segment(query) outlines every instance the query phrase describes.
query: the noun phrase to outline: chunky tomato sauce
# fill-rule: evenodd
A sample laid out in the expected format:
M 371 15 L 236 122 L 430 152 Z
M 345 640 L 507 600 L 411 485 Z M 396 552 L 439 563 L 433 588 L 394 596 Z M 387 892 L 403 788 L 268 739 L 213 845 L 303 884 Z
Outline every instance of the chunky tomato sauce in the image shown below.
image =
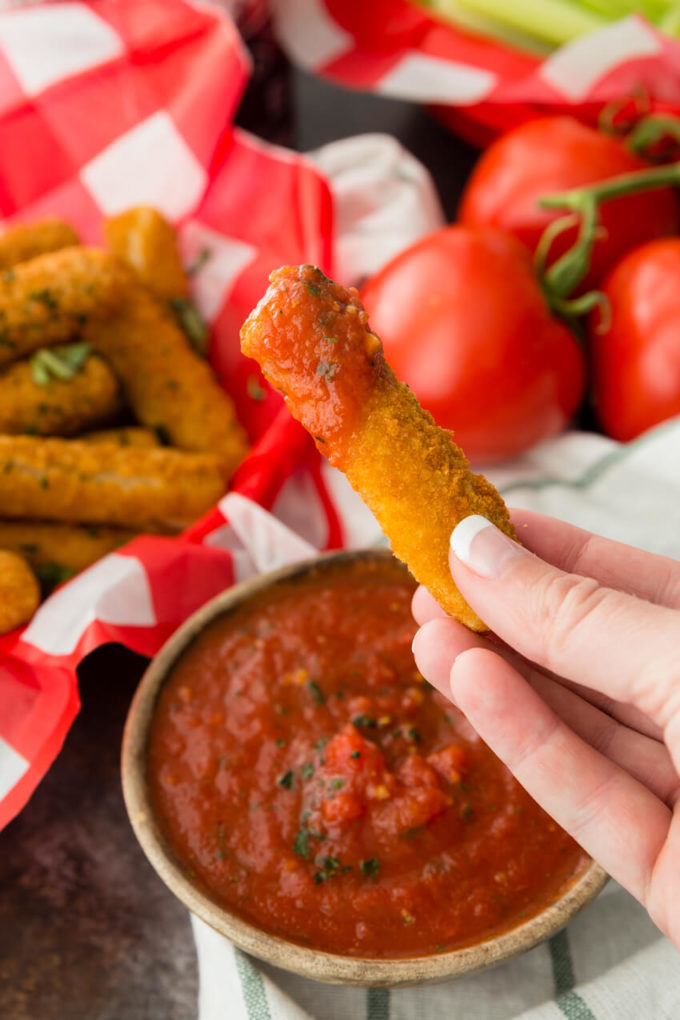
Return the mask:
M 354 288 L 348 290 L 327 278 L 320 269 L 309 265 L 283 267 L 271 274 L 268 291 L 241 329 L 241 346 L 243 353 L 259 362 L 268 381 L 283 394 L 292 413 L 312 435 L 320 452 L 341 469 L 345 461 L 348 442 L 364 417 L 378 378 L 386 373 L 392 375 L 386 365 L 380 340 L 370 329 L 366 313 Z
M 284 584 L 213 622 L 184 653 L 162 691 L 151 735 L 149 766 L 152 794 L 162 824 L 182 863 L 217 900 L 265 930 L 326 951 L 383 958 L 427 954 L 466 945 L 508 929 L 555 898 L 587 861 L 582 851 L 528 796 L 454 708 L 418 675 L 410 649 L 415 627 L 409 610 L 414 583 L 397 563 L 370 561 L 329 568 Z

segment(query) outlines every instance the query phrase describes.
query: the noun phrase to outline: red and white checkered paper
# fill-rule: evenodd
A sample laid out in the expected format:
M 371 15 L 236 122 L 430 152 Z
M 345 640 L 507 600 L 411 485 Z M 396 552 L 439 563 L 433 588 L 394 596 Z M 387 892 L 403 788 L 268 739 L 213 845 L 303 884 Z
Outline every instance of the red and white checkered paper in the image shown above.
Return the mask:
M 319 549 L 376 539 L 375 523 L 357 502 L 346 512 L 348 494 L 271 391 L 262 402 L 251 397 L 261 379 L 254 364 L 239 355 L 238 327 L 264 291 L 270 270 L 283 263 L 311 262 L 331 272 L 332 202 L 326 180 L 303 158 L 234 129 L 231 122 L 249 73 L 249 58 L 230 19 L 217 6 L 186 0 L 65 1 L 0 8 L 0 219 L 6 223 L 54 214 L 70 220 L 86 242 L 101 243 L 101 218 L 139 202 L 155 205 L 177 224 L 187 261 L 206 250 L 211 254 L 194 279 L 196 301 L 213 328 L 210 356 L 255 445 L 220 505 L 180 538 L 143 537 L 101 561 L 54 593 L 24 630 L 0 638 L 0 828 L 20 810 L 56 756 L 79 706 L 76 666 L 90 650 L 112 640 L 150 656 L 195 608 L 236 580 Z M 403 0 L 282 0 L 277 4 L 278 30 L 291 56 L 313 70 L 352 86 L 421 101 L 445 111 L 454 127 L 460 110 L 485 132 L 538 112 L 568 106 L 583 112 L 635 87 L 644 89 L 658 108 L 680 106 L 679 48 L 638 19 L 626 19 L 592 49 L 568 48 L 541 62 L 452 30 Z
M 327 182 L 304 157 L 268 145 L 232 127 L 232 119 L 249 73 L 249 58 L 230 19 L 216 7 L 179 0 L 117 0 L 113 2 L 63 2 L 16 8 L 0 12 L 0 216 L 6 223 L 54 214 L 71 221 L 87 243 L 101 243 L 101 218 L 138 203 L 153 204 L 177 224 L 187 260 L 206 249 L 210 256 L 194 278 L 196 302 L 213 327 L 210 356 L 255 445 L 222 503 L 179 538 L 142 537 L 91 567 L 50 596 L 26 628 L 0 638 L 0 828 L 21 809 L 57 754 L 79 706 L 76 666 L 89 651 L 112 640 L 151 656 L 177 626 L 207 599 L 248 574 L 343 542 L 343 528 L 312 442 L 282 407 L 277 393 L 259 401 L 250 396 L 258 368 L 239 354 L 238 328 L 265 289 L 270 271 L 283 263 L 313 263 L 331 271 L 332 202 Z
M 303 68 L 345 86 L 423 103 L 434 108 L 442 121 L 477 143 L 485 143 L 495 134 L 542 113 L 569 112 L 589 121 L 595 118 L 603 106 L 624 96 L 644 95 L 653 111 L 680 111 L 680 42 L 662 35 L 640 16 L 632 15 L 562 47 L 543 59 L 458 29 L 431 14 L 411 0 L 274 0 L 278 36 L 291 58 Z

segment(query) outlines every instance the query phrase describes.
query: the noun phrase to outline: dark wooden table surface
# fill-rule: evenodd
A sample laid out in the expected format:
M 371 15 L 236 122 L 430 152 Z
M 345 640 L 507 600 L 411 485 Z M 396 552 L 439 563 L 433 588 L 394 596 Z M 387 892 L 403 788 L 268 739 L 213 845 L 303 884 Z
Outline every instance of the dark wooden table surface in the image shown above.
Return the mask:
M 188 914 L 158 879 L 136 843 L 125 814 L 120 783 L 119 759 L 122 730 L 129 702 L 143 670 L 144 660 L 116 645 L 93 652 L 80 669 L 82 708 L 58 759 L 23 812 L 0 835 L 0 1019 L 9 1020 L 190 1020 L 196 1016 L 197 972 Z M 399 138 L 432 172 L 448 216 L 453 217 L 462 184 L 476 155 L 418 108 L 408 104 L 350 93 L 297 73 L 291 82 L 294 117 L 292 145 L 306 151 L 328 141 L 364 132 L 385 131 Z

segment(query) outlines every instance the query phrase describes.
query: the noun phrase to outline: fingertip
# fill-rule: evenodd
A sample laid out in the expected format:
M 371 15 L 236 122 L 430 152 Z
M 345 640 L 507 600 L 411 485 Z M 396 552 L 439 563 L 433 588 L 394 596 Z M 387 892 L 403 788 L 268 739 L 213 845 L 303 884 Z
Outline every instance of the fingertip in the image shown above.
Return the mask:
M 441 620 L 433 619 L 422 624 L 416 632 L 412 642 L 412 651 L 417 668 L 425 680 L 446 696 L 448 696 L 445 679 L 450 664 L 447 660 L 446 653 L 442 654 L 439 636 Z
M 436 647 L 440 644 L 445 632 L 445 627 L 448 618 L 437 617 L 423 623 L 417 630 L 412 642 L 412 651 L 416 660 L 416 664 L 423 675 L 427 677 L 422 667 L 428 665 L 429 658 L 427 654 L 432 647 Z
M 484 663 L 483 657 L 479 657 L 485 650 L 473 647 L 461 652 L 456 658 L 452 664 L 450 676 L 451 691 L 455 691 L 457 695 L 461 694 L 465 695 L 469 687 L 475 687 L 479 685 L 480 669 Z
M 421 626 L 432 619 L 441 618 L 446 618 L 445 612 L 426 588 L 420 585 L 414 593 L 412 600 L 411 607 L 412 614 L 417 623 Z
M 450 685 L 449 678 L 452 664 L 457 656 L 473 641 L 479 640 L 469 630 L 450 618 L 444 617 L 433 619 L 427 622 L 417 631 L 412 643 L 412 649 L 417 667 L 424 678 L 446 697 L 450 697 Z
M 479 713 L 485 713 L 498 707 L 500 702 L 498 686 L 503 684 L 509 674 L 518 676 L 515 670 L 495 651 L 482 647 L 472 647 L 458 654 L 452 665 L 450 675 L 450 685 L 452 698 L 464 714 L 475 716 Z

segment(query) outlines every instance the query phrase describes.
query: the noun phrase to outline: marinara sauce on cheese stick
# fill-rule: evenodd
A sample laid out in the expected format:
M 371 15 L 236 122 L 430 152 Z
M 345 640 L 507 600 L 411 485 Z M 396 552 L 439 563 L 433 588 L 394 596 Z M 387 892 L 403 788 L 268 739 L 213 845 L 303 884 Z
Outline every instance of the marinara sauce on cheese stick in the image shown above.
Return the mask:
M 507 509 L 499 493 L 482 475 L 471 473 L 466 457 L 453 441 L 451 433 L 438 427 L 405 383 L 399 382 L 384 357 L 381 340 L 372 332 L 355 288 L 346 289 L 326 277 L 317 267 L 282 267 L 271 275 L 269 288 L 240 331 L 242 352 L 258 361 L 268 381 L 283 394 L 291 412 L 313 436 L 320 451 L 344 474 L 377 518 L 396 556 L 407 564 L 415 578 L 429 590 L 445 611 L 475 631 L 487 629 L 454 585 L 448 565 L 449 539 L 453 526 L 470 514 L 482 514 L 507 534 L 515 537 Z

